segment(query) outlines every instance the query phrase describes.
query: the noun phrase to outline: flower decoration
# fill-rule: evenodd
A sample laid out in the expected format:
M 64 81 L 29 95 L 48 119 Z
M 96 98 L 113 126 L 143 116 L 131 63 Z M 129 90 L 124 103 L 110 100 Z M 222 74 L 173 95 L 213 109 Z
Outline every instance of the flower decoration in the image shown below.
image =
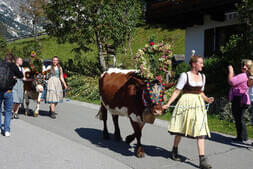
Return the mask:
M 162 84 L 163 79 L 166 79 L 166 74 L 170 72 L 172 68 L 172 56 L 173 58 L 172 45 L 169 43 L 165 43 L 161 42 L 156 44 L 152 41 L 148 41 L 150 42 L 144 46 L 144 48 L 138 50 L 136 54 L 136 62 L 137 67 L 140 71 L 141 76 L 148 80 L 149 81 L 155 80 L 155 79 L 161 82 Z
M 38 57 L 35 51 L 32 51 L 30 57 L 30 62 L 29 60 L 30 67 L 33 73 L 37 75 L 37 74 L 42 73 L 43 65 L 42 61 L 41 61 L 40 57 Z
M 150 46 L 153 46 L 155 44 L 153 43 L 155 42 L 151 41 L 149 42 Z
M 151 100 L 153 104 L 161 104 L 164 100 L 163 96 L 164 96 L 165 89 L 165 85 L 166 84 L 162 83 L 162 89 L 160 91 L 159 98 L 153 98 L 155 97 L 152 95 L 152 91 L 150 86 L 150 82 L 147 82 L 146 90 L 147 90 Z M 158 101 L 156 100 L 158 99 Z
M 34 57 L 36 56 L 36 52 L 34 51 L 31 52 L 31 57 L 35 58 Z

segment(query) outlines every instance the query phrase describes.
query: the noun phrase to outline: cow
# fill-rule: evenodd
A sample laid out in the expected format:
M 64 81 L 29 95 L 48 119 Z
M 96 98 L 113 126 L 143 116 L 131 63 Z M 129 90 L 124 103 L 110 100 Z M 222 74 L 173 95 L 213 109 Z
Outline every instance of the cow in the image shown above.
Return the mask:
M 30 103 L 29 99 L 31 99 L 35 101 L 36 102 L 36 106 L 33 112 L 33 116 L 36 117 L 38 117 L 39 113 L 41 98 L 43 90 L 44 92 L 44 86 L 45 82 L 44 78 L 45 79 L 43 74 L 44 74 L 48 73 L 46 72 L 42 72 L 44 73 L 42 74 L 38 74 L 33 72 L 28 68 L 24 68 L 25 75 L 24 86 L 24 95 L 25 103 L 26 107 L 24 108 L 26 117 L 29 113 L 29 103 Z
M 147 121 L 148 122 L 153 123 L 155 116 L 162 114 L 163 109 L 161 103 L 157 104 L 159 97 L 162 88 L 162 84 L 158 81 L 153 81 L 149 87 L 150 91 L 147 91 L 147 84 L 143 78 L 139 76 L 137 71 L 133 70 L 123 70 L 114 68 L 104 72 L 99 79 L 99 92 L 100 96 L 101 104 L 97 117 L 101 120 L 103 120 L 104 125 L 103 132 L 103 139 L 109 139 L 109 135 L 107 127 L 107 111 L 109 111 L 112 115 L 115 131 L 114 136 L 117 141 L 121 141 L 120 127 L 119 129 L 118 118 L 120 116 L 126 116 L 129 118 L 134 131 L 134 133 L 127 136 L 125 140 L 126 143 L 129 144 L 136 138 L 137 139 L 136 156 L 139 157 L 144 157 L 144 151 L 142 147 L 141 142 L 142 129 Z M 163 86 L 165 90 L 175 85 L 174 83 L 167 83 Z M 155 100 L 151 100 L 151 94 Z
M 31 99 L 35 101 L 36 102 L 36 106 L 33 112 L 33 116 L 36 117 L 38 117 L 40 108 L 40 103 L 43 99 L 41 97 L 44 90 L 44 87 L 46 83 L 46 79 L 48 79 L 48 74 L 50 70 L 46 70 L 45 68 L 45 64 L 44 63 L 43 70 L 45 70 L 43 73 L 39 73 L 31 71 L 30 68 L 26 67 L 24 67 L 25 76 L 24 85 L 24 95 L 25 103 L 26 107 L 24 108 L 26 117 L 29 113 L 29 106 L 30 102 L 29 99 Z

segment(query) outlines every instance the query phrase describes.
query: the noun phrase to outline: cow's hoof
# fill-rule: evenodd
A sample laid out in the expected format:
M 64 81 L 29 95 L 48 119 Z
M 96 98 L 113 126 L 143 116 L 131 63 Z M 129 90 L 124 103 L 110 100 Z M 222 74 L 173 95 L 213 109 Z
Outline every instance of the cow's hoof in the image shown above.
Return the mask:
M 130 135 L 126 137 L 125 141 L 128 145 L 129 144 L 135 139 L 135 135 Z
M 103 139 L 108 140 L 110 139 L 109 134 L 108 132 L 103 132 Z
M 138 147 L 136 152 L 136 156 L 139 158 L 141 158 L 145 157 L 144 151 L 142 147 Z
M 33 116 L 34 114 L 34 117 L 38 117 L 39 113 L 38 112 L 34 112 Z

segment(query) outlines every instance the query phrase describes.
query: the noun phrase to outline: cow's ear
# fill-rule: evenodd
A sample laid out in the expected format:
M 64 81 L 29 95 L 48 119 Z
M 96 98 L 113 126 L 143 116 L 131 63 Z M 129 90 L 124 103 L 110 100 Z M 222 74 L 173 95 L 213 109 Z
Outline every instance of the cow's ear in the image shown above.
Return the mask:
M 136 85 L 141 87 L 141 88 L 146 86 L 146 82 L 145 84 L 144 80 L 134 77 L 131 77 L 131 79 L 135 82 L 133 83 L 138 84 Z
M 176 83 L 172 82 L 168 83 L 165 83 L 165 88 L 166 90 L 176 85 Z

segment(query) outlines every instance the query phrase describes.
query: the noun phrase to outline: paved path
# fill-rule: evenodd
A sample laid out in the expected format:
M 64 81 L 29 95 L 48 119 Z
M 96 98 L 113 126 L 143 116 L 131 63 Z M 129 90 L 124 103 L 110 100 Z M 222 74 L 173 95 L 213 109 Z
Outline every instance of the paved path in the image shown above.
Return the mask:
M 53 169 L 102 169 L 106 168 L 111 169 L 123 169 L 127 168 L 140 169 L 191 169 L 198 168 L 198 157 L 197 153 L 196 140 L 183 138 L 179 148 L 179 153 L 184 157 L 184 162 L 175 162 L 170 159 L 171 149 L 173 141 L 173 137 L 167 133 L 167 121 L 156 120 L 155 125 L 146 125 L 143 131 L 142 142 L 144 146 L 146 157 L 141 159 L 135 158 L 134 149 L 136 142 L 134 142 L 129 146 L 122 142 L 115 142 L 111 134 L 111 140 L 103 141 L 101 129 L 104 123 L 94 118 L 98 110 L 98 106 L 76 101 L 71 101 L 58 105 L 57 110 L 58 114 L 57 119 L 53 120 L 48 117 L 48 105 L 42 104 L 39 118 L 21 116 L 21 120 L 12 120 L 12 136 L 8 138 L 0 136 L 0 169 L 42 169 L 46 168 Z M 249 144 L 252 140 L 244 144 L 237 144 L 230 141 L 230 136 L 223 135 L 218 133 L 212 133 L 212 139 L 206 141 L 206 154 L 214 169 L 251 169 L 253 165 L 253 147 Z M 119 121 L 121 130 L 122 137 L 125 138 L 128 134 L 132 133 L 132 129 L 130 125 L 129 120 L 125 117 L 121 117 Z M 110 133 L 114 133 L 111 116 L 108 121 L 108 128 Z

